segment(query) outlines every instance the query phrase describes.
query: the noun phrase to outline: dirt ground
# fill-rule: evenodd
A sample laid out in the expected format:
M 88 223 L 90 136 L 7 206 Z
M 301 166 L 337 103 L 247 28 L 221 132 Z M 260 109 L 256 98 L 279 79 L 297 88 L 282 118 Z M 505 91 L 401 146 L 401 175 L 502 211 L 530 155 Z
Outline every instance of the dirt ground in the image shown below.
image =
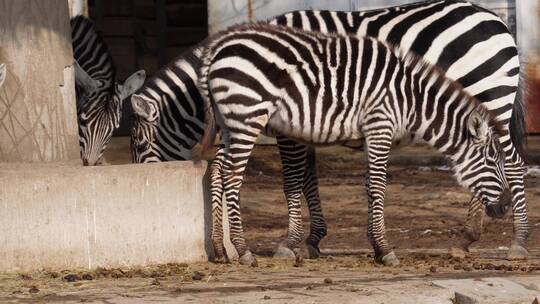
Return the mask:
M 539 295 L 540 265 L 538 260 L 523 262 L 511 262 L 485 257 L 456 261 L 444 255 L 410 254 L 400 255 L 403 263 L 398 267 L 385 267 L 374 265 L 369 255 L 363 254 L 352 256 L 325 256 L 317 260 L 304 260 L 293 262 L 259 257 L 259 267 L 255 268 L 234 264 L 171 264 L 142 268 L 120 269 L 98 269 L 94 271 L 66 271 L 60 272 L 44 271 L 39 273 L 0 275 L 0 303 L 135 303 L 148 302 L 171 303 L 414 303 L 451 303 L 455 290 L 473 297 L 484 303 L 532 303 L 533 298 Z M 471 289 L 476 284 L 482 285 Z
M 470 196 L 466 189 L 460 187 L 446 167 L 424 167 L 416 165 L 390 165 L 385 210 L 385 217 L 388 241 L 397 249 L 437 248 L 442 249 L 449 248 L 461 230 L 466 217 Z M 363 154 L 343 147 L 317 148 L 318 172 L 322 205 L 328 226 L 328 235 L 321 244 L 321 249 L 372 249 L 366 238 L 367 212 L 367 199 L 364 186 L 364 175 L 367 170 Z M 248 166 L 248 174 L 241 194 L 242 214 L 245 224 L 246 236 L 252 249 L 258 254 L 269 254 L 280 240 L 286 236 L 287 222 L 286 203 L 282 192 L 281 169 L 277 148 L 270 146 L 257 146 Z M 512 235 L 512 220 L 510 211 L 504 219 L 495 220 L 485 217 L 482 239 L 471 248 L 495 248 L 509 246 Z M 529 247 L 540 249 L 540 178 L 529 176 L 526 180 L 526 190 L 529 220 L 531 228 Z M 308 211 L 304 207 L 303 212 L 306 236 L 309 231 L 309 222 Z M 398 153 L 405 154 L 413 149 Z M 431 157 L 432 153 L 422 153 Z M 415 151 L 422 152 L 423 148 Z
M 504 260 L 504 254 L 512 238 L 512 223 L 510 213 L 502 220 L 485 219 L 484 230 L 481 241 L 474 245 L 471 256 L 463 260 L 452 259 L 445 253 L 457 237 L 465 219 L 470 195 L 456 183 L 450 172 L 444 167 L 424 167 L 401 160 L 390 167 L 385 213 L 388 240 L 395 248 L 402 265 L 398 267 L 384 267 L 374 264 L 369 243 L 366 237 L 367 201 L 363 184 L 366 167 L 363 154 L 343 147 L 321 148 L 317 150 L 320 193 L 329 233 L 320 246 L 324 256 L 318 260 L 281 261 L 270 258 L 275 247 L 286 235 L 287 223 L 287 211 L 281 184 L 281 168 L 277 148 L 273 146 L 257 146 L 250 162 L 241 196 L 242 212 L 248 244 L 253 252 L 258 255 L 259 268 L 250 268 L 233 263 L 225 265 L 206 263 L 192 265 L 176 264 L 126 269 L 100 269 L 91 272 L 74 270 L 58 272 L 44 271 L 36 273 L 0 274 L 0 302 L 26 303 L 43 302 L 137 303 L 143 300 L 168 303 L 259 303 L 450 303 L 454 290 L 440 287 L 438 281 L 456 280 L 468 284 L 484 282 L 490 286 L 497 286 L 499 279 L 525 289 L 519 293 L 525 297 L 510 301 L 496 297 L 500 289 L 491 292 L 495 297 L 485 303 L 531 303 L 533 295 L 540 295 L 540 177 L 529 176 L 526 181 L 529 220 L 531 229 L 528 245 L 531 255 L 528 261 L 511 262 Z M 400 153 L 423 158 L 435 157 L 433 153 L 417 148 L 412 148 Z M 307 209 L 303 209 L 306 235 L 309 230 Z

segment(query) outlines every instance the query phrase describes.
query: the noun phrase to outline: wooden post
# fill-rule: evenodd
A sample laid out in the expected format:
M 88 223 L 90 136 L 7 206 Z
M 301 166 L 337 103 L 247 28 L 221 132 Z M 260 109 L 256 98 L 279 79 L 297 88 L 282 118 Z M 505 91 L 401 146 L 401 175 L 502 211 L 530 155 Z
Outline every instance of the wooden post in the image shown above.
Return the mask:
M 0 90 L 0 162 L 50 162 L 75 160 L 79 159 L 79 152 L 74 83 L 73 59 L 69 18 L 68 2 L 64 0 L 35 1 L 31 0 L 1 0 L 0 5 L 0 63 L 6 63 L 7 75 L 3 86 Z
M 70 18 L 78 15 L 82 15 L 87 17 L 89 16 L 88 5 L 88 1 L 86 0 L 68 0 L 70 14 Z

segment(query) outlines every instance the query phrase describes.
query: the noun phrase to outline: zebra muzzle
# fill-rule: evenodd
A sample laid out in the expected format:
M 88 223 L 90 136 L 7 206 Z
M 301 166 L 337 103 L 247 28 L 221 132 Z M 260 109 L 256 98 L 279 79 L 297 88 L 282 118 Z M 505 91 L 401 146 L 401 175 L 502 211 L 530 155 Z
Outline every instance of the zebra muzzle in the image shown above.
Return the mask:
M 496 218 L 500 218 L 504 217 L 504 216 L 509 209 L 511 209 L 512 197 L 510 191 L 506 188 L 500 195 L 498 203 L 494 203 L 486 205 L 486 213 L 489 217 Z

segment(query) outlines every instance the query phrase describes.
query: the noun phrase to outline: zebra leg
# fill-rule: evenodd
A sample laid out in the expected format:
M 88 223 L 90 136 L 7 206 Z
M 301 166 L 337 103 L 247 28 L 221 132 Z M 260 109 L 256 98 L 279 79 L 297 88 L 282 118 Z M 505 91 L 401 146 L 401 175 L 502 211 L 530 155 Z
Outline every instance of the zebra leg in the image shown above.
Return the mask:
M 210 187 L 212 206 L 212 237 L 211 235 L 214 251 L 214 262 L 219 263 L 225 263 L 229 262 L 223 242 L 223 214 L 222 205 L 223 187 L 222 170 L 224 163 L 223 146 L 220 146 L 216 154 L 216 156 L 211 165 L 210 182 Z
M 514 238 L 507 255 L 507 258 L 511 260 L 522 259 L 526 259 L 528 256 L 528 252 L 525 246 L 529 232 L 528 222 L 524 189 L 524 177 L 525 169 L 522 161 L 517 153 L 515 153 L 512 162 L 508 156 L 505 165 L 505 173 L 509 186 L 512 198 L 513 223 L 514 227 Z
M 229 220 L 230 234 L 231 241 L 236 249 L 239 256 L 239 263 L 245 265 L 256 267 L 258 262 L 255 257 L 248 248 L 245 240 L 241 218 L 239 193 L 243 182 L 244 172 L 251 153 L 258 136 L 261 130 L 266 124 L 268 115 L 258 117 L 249 127 L 239 131 L 230 131 L 222 130 L 222 137 L 224 144 L 225 165 L 223 169 L 223 182 Z
M 393 251 L 388 244 L 385 234 L 384 211 L 384 201 L 385 197 L 387 166 L 389 154 L 392 142 L 392 131 L 378 130 L 378 132 L 371 134 L 366 134 L 366 140 L 369 165 L 367 181 L 368 205 L 368 223 L 367 236 L 374 249 L 375 255 L 375 262 L 382 263 L 387 266 L 395 266 L 399 265 L 399 261 Z
M 310 258 L 314 259 L 320 256 L 319 242 L 327 235 L 327 228 L 321 205 L 319 194 L 317 173 L 316 168 L 316 162 L 315 149 L 311 147 L 308 147 L 305 171 L 304 172 L 303 187 L 302 191 L 306 199 L 310 215 L 310 234 L 306 241 L 307 250 Z
M 280 136 L 276 136 L 282 163 L 283 187 L 288 207 L 289 221 L 288 234 L 287 239 L 280 243 L 274 255 L 275 258 L 294 258 L 299 250 L 299 245 L 302 241 L 304 235 L 302 221 L 300 200 L 301 198 L 307 147 L 292 140 Z
M 460 238 L 457 242 L 457 246 L 450 247 L 450 256 L 457 258 L 465 258 L 471 244 L 479 240 L 481 236 L 483 227 L 484 206 L 477 198 L 473 198 L 470 203 L 466 221 L 464 229 Z

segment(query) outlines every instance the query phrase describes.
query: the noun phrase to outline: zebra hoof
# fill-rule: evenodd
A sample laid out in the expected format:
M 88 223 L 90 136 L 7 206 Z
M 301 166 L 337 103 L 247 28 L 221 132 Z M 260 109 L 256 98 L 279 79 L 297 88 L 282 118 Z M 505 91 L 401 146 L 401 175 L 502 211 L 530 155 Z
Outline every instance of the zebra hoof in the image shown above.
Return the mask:
M 280 259 L 295 259 L 296 256 L 294 251 L 289 248 L 285 245 L 283 244 L 279 244 L 277 248 L 275 254 L 274 252 L 273 258 Z
M 399 266 L 399 261 L 394 252 L 392 251 L 386 255 L 382 257 L 382 263 L 386 266 Z
M 459 259 L 463 259 L 466 257 L 467 253 L 465 249 L 457 247 L 451 247 L 449 251 L 449 253 L 452 258 Z
M 507 259 L 510 260 L 523 260 L 527 259 L 528 255 L 528 251 L 522 246 L 516 244 L 512 244 L 507 254 Z
M 318 259 L 320 256 L 320 249 L 316 246 L 310 244 L 306 244 L 307 252 L 308 250 L 308 255 L 309 259 Z
M 227 256 L 219 256 L 214 257 L 214 258 L 212 262 L 218 264 L 228 264 L 230 262 Z
M 239 258 L 239 263 L 242 265 L 246 265 L 252 267 L 257 267 L 258 265 L 257 261 L 254 255 L 249 251 L 246 252 L 246 253 Z

